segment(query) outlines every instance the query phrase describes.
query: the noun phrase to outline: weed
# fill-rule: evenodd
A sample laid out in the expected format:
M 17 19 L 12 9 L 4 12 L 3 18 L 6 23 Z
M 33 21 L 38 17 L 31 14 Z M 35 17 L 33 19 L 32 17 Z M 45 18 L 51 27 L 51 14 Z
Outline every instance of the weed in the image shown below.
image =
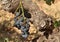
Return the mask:
M 60 21 L 55 21 L 54 23 L 54 27 L 59 27 L 60 25 Z

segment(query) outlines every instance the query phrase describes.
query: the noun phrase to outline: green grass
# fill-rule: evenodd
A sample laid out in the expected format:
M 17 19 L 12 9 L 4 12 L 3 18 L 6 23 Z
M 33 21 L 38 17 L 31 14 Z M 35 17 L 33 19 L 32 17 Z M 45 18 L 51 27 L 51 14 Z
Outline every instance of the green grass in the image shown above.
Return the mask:
M 55 21 L 54 23 L 54 27 L 59 27 L 60 25 L 60 21 Z

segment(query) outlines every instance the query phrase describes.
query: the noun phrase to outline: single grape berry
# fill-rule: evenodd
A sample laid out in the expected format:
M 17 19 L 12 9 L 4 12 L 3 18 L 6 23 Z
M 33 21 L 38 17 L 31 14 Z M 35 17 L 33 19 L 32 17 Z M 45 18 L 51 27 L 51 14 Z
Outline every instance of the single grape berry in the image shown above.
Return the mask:
M 27 38 L 28 36 L 27 32 L 23 32 L 22 36 L 23 38 Z

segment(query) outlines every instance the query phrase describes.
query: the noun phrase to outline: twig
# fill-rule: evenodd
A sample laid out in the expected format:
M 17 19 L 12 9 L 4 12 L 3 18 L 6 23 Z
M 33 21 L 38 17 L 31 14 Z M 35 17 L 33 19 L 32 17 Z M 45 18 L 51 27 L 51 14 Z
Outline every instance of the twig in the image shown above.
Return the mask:
M 19 6 L 17 8 L 15 12 L 17 12 L 17 11 L 20 7 L 22 11 L 22 15 L 25 21 L 26 17 L 24 15 L 24 10 L 22 4 L 22 0 L 20 0 Z

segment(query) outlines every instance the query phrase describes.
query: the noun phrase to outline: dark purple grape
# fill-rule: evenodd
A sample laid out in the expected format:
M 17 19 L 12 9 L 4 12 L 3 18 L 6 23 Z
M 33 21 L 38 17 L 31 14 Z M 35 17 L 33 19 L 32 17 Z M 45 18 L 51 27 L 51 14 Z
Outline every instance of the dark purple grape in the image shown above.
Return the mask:
M 20 10 L 17 12 L 15 12 L 16 17 L 20 16 L 20 12 L 21 14 Z
M 26 24 L 26 28 L 29 28 L 31 26 L 28 24 Z
M 24 17 L 20 17 L 20 19 L 16 19 L 18 18 L 16 16 L 14 22 L 15 20 L 15 26 L 20 29 L 21 29 L 22 33 L 23 31 L 22 37 L 27 38 L 28 34 L 28 32 L 30 25 L 29 24 L 30 20 L 28 19 L 24 20 Z M 18 15 L 19 14 L 15 15 L 18 16 Z
M 17 25 L 18 29 L 20 26 L 21 25 Z
M 21 25 L 23 22 L 23 18 L 22 18 L 18 20 L 15 19 L 15 23 L 17 26 L 17 24 Z
M 18 20 L 15 16 L 14 21 L 16 22 Z
M 23 24 L 23 22 L 19 22 L 19 25 L 22 26 Z
M 23 32 L 22 36 L 23 38 L 27 38 L 28 35 L 27 32 Z
M 17 17 L 21 14 L 19 12 L 16 12 L 16 17 Z
M 24 20 L 24 18 L 22 16 L 19 20 L 21 21 L 19 22 L 23 22 Z
M 21 30 L 24 32 L 26 32 L 28 29 L 23 26 L 21 26 Z
M 19 22 L 19 20 L 15 22 L 15 25 L 19 25 L 20 20 Z

